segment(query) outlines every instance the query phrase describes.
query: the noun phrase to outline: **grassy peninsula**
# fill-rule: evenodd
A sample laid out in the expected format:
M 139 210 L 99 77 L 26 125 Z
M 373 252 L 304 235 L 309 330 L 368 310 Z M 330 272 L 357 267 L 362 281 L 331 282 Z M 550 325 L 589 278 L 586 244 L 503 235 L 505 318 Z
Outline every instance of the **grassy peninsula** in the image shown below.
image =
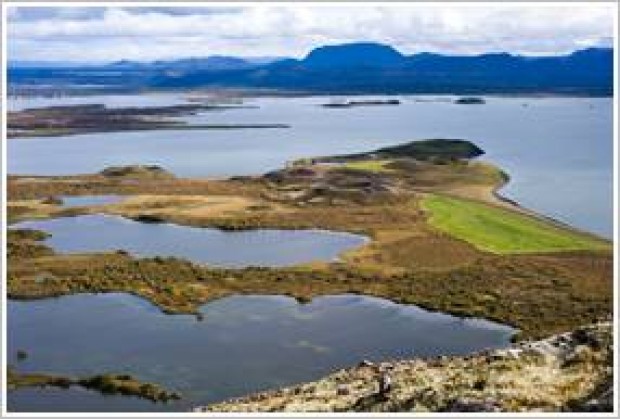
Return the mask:
M 273 123 L 259 124 L 190 124 L 173 118 L 191 115 L 201 112 L 223 111 L 229 109 L 242 108 L 247 107 L 242 105 L 188 104 L 153 107 L 143 107 L 109 108 L 102 104 L 88 104 L 84 105 L 56 106 L 8 112 L 7 138 L 48 137 L 92 133 L 153 130 L 185 130 L 226 129 L 289 128 L 286 124 Z

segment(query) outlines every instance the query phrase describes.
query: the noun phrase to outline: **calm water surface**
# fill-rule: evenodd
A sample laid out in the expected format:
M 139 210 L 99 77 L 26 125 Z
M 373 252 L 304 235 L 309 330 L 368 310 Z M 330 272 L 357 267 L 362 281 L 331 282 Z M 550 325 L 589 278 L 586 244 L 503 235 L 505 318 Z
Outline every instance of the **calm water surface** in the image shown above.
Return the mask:
M 111 411 L 122 412 L 136 412 L 152 410 L 158 408 L 151 401 L 130 397 L 111 395 L 103 395 L 99 392 L 91 391 L 78 387 L 72 387 L 68 389 L 51 388 L 23 388 L 9 392 L 10 411 L 20 412 L 107 412 Z
M 68 208 L 85 206 L 104 205 L 112 204 L 117 203 L 125 199 L 127 197 L 116 195 L 83 195 L 81 196 L 62 196 L 58 197 L 62 200 L 62 206 Z
M 336 369 L 354 365 L 363 359 L 380 360 L 418 356 L 465 354 L 473 351 L 506 346 L 515 329 L 480 319 L 462 319 L 408 305 L 399 305 L 383 299 L 353 295 L 325 296 L 303 305 L 291 298 L 280 296 L 233 296 L 206 304 L 201 309 L 205 320 L 199 321 L 193 316 L 164 314 L 144 300 L 125 294 L 86 294 L 28 302 L 8 301 L 8 361 L 22 371 L 50 372 L 71 375 L 86 375 L 108 372 L 129 373 L 143 380 L 155 382 L 182 393 L 184 397 L 180 402 L 168 405 L 154 404 L 131 398 L 113 399 L 105 403 L 93 393 L 73 389 L 69 394 L 28 390 L 9 393 L 8 406 L 11 411 L 43 410 L 52 411 L 75 410 L 185 410 L 193 405 L 213 402 L 262 390 L 315 379 Z M 25 350 L 29 355 L 25 361 L 16 361 L 16 350 Z
M 417 139 L 436 138 L 463 138 L 473 141 L 488 152 L 484 158 L 499 165 L 511 175 L 511 181 L 502 193 L 528 207 L 576 226 L 608 237 L 612 237 L 613 211 L 612 195 L 613 179 L 613 103 L 612 98 L 518 98 L 488 97 L 485 106 L 454 105 L 447 97 L 402 97 L 403 105 L 331 109 L 318 106 L 331 98 L 310 97 L 306 98 L 263 98 L 247 101 L 259 109 L 233 109 L 222 112 L 207 112 L 184 119 L 197 123 L 283 123 L 292 125 L 290 129 L 270 130 L 236 130 L 160 131 L 93 134 L 53 138 L 37 138 L 8 141 L 8 173 L 39 175 L 91 173 L 111 165 L 128 164 L 158 164 L 182 176 L 223 176 L 260 173 L 280 167 L 287 161 L 306 156 L 356 152 Z M 156 95 L 158 105 L 167 99 L 171 105 L 182 99 L 179 95 Z M 123 97 L 121 103 L 154 100 L 149 96 Z M 97 97 L 90 97 L 89 103 L 104 102 Z
M 106 251 L 122 249 L 139 256 L 173 256 L 187 259 L 195 262 L 227 267 L 262 266 L 283 266 L 321 260 L 330 261 L 337 259 L 340 253 L 362 245 L 367 241 L 366 237 L 349 233 L 320 230 L 286 230 L 262 229 L 243 231 L 227 231 L 211 228 L 188 227 L 165 223 L 143 223 L 117 216 L 96 214 L 23 222 L 14 225 L 13 228 L 29 228 L 43 230 L 53 235 L 45 241 L 58 252 L 89 252 Z

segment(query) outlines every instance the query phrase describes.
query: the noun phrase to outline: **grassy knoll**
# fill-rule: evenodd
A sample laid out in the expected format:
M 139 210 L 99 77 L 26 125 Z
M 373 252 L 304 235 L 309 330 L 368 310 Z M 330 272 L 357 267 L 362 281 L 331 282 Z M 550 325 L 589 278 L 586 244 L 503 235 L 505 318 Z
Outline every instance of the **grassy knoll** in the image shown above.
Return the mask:
M 430 224 L 435 227 L 445 232 L 470 243 L 482 250 L 501 254 L 545 252 L 575 250 L 608 250 L 611 246 L 606 242 L 587 235 L 560 228 L 529 216 L 477 202 L 439 195 L 429 195 L 423 199 L 422 204 L 425 209 L 430 212 Z

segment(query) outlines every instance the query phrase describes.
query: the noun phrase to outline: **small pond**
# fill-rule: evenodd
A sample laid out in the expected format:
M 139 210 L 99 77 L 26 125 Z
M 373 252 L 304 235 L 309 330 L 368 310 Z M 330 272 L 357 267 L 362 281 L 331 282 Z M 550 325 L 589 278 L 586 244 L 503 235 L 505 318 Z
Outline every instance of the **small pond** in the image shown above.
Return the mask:
M 124 196 L 114 195 L 83 195 L 79 196 L 62 196 L 58 197 L 62 200 L 62 206 L 66 208 L 79 207 L 86 206 L 105 205 L 114 204 L 120 202 L 126 198 Z
M 110 372 L 131 374 L 140 379 L 158 383 L 169 389 L 182 392 L 183 400 L 169 404 L 155 404 L 134 398 L 108 398 L 78 389 L 63 393 L 57 390 L 21 390 L 9 393 L 8 406 L 10 411 L 44 410 L 48 411 L 87 410 L 95 411 L 166 410 L 186 411 L 194 405 L 209 403 L 262 390 L 316 379 L 337 369 L 354 365 L 364 359 L 381 360 L 406 357 L 463 354 L 484 349 L 507 346 L 514 328 L 481 319 L 463 319 L 409 305 L 400 305 L 384 299 L 357 295 L 319 296 L 306 305 L 286 296 L 232 296 L 206 304 L 200 310 L 204 317 L 202 321 L 191 315 L 165 315 L 147 301 L 126 294 L 85 294 L 28 302 L 8 301 L 8 362 L 21 371 L 46 372 L 78 376 Z M 29 356 L 20 362 L 16 358 L 16 350 L 25 350 Z
M 189 227 L 166 223 L 144 223 L 117 216 L 94 214 L 45 220 L 27 221 L 16 224 L 12 228 L 29 228 L 43 230 L 53 235 L 45 242 L 58 252 L 96 252 L 122 249 L 138 256 L 172 256 L 217 266 L 238 268 L 248 266 L 285 266 L 314 261 L 331 261 L 336 259 L 340 253 L 364 244 L 368 239 L 364 236 L 341 232 L 333 232 L 321 230 L 289 230 L 261 229 L 241 231 L 225 231 L 213 228 Z

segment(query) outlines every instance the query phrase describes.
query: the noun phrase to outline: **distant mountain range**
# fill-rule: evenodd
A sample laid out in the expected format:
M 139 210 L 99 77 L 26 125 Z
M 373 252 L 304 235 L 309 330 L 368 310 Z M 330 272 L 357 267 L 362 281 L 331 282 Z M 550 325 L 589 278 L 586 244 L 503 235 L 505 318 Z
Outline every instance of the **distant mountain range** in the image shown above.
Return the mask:
M 280 57 L 238 57 L 216 55 L 207 57 L 197 57 L 174 60 L 160 60 L 148 63 L 125 60 L 116 62 L 106 65 L 106 68 L 127 69 L 144 69 L 191 72 L 196 71 L 231 70 L 254 68 L 258 66 L 266 65 L 284 59 Z
M 304 59 L 282 58 L 247 58 L 216 56 L 144 63 L 131 61 L 121 61 L 104 65 L 66 67 L 38 65 L 9 65 L 9 86 L 38 84 L 67 85 L 103 85 L 122 90 L 208 88 L 271 89 L 317 93 L 370 93 L 374 94 L 407 93 L 442 93 L 465 94 L 500 93 L 539 93 L 605 95 L 613 95 L 613 50 L 609 48 L 590 48 L 559 56 L 530 57 L 499 53 L 470 56 L 455 56 L 426 53 L 405 55 L 390 46 L 376 43 L 352 43 L 315 48 Z

